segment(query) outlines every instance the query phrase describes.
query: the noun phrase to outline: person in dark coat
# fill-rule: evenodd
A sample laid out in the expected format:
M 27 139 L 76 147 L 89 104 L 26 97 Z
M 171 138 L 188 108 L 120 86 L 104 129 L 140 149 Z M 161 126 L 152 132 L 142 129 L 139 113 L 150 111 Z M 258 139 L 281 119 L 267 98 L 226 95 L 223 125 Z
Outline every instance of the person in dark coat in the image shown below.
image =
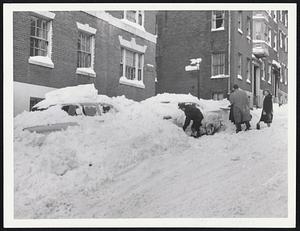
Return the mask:
M 267 125 L 269 128 L 272 122 L 273 116 L 273 109 L 272 96 L 269 90 L 264 90 L 263 93 L 264 97 L 265 95 L 263 102 L 263 107 L 261 117 L 259 121 L 256 126 L 257 126 L 257 129 L 260 129 L 260 123 L 261 121 L 267 124 Z
M 200 137 L 200 126 L 202 125 L 203 115 L 202 113 L 196 106 L 192 105 L 187 105 L 183 103 L 179 103 L 178 106 L 182 111 L 184 111 L 186 118 L 183 127 L 184 132 L 189 125 L 192 119 L 193 123 L 191 127 L 192 131 L 192 136 L 197 137 Z M 194 134 L 196 131 L 196 136 Z
M 239 88 L 237 84 L 236 84 L 232 87 L 234 88 L 234 92 L 230 94 L 229 100 L 233 108 L 233 116 L 236 127 L 236 133 L 237 133 L 242 130 L 241 129 L 241 124 L 244 123 L 246 124 L 246 130 L 250 130 L 250 124 L 251 116 L 250 112 L 249 101 L 246 92 L 240 89 Z

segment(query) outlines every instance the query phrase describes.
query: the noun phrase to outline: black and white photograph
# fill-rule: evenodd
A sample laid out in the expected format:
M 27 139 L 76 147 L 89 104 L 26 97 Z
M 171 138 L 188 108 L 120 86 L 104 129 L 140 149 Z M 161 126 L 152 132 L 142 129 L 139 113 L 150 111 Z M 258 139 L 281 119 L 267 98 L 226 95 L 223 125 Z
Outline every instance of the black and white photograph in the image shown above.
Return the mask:
M 296 91 L 296 4 L 162 4 L 75 4 L 4 4 L 4 11 L 4 89 L 4 128 L 5 134 L 4 165 L 5 175 L 4 195 L 5 223 L 7 227 L 77 227 L 81 226 L 106 227 L 167 227 L 250 227 L 295 227 Z

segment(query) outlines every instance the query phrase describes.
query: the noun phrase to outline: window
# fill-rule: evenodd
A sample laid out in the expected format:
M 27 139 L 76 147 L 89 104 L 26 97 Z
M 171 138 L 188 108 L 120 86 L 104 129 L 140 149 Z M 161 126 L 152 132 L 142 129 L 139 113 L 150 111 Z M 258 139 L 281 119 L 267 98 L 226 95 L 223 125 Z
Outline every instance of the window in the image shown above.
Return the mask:
M 247 59 L 247 71 L 246 75 L 247 73 L 246 77 L 247 75 L 247 80 L 245 80 L 249 83 L 251 83 L 251 61 L 248 57 Z
M 268 28 L 268 45 L 271 46 L 272 37 L 271 34 L 271 30 L 272 29 Z
M 268 65 L 268 83 L 271 84 L 272 72 L 272 67 L 270 62 Z
M 224 30 L 224 18 L 225 12 L 223 11 L 213 11 L 212 14 L 212 30 Z
M 96 29 L 92 28 L 87 24 L 82 24 L 77 22 L 78 31 L 77 50 L 77 67 L 76 72 L 77 74 L 86 75 L 92 77 L 96 77 L 96 74 L 94 70 L 95 45 L 95 37 Z
M 141 26 L 144 26 L 144 11 L 135 11 L 129 10 L 131 11 L 126 11 L 124 12 L 125 18 L 126 19 L 131 22 L 135 23 Z
M 212 76 L 225 75 L 225 55 L 224 53 L 221 53 L 217 54 L 212 54 Z
M 242 11 L 239 11 L 238 14 L 238 30 L 240 33 L 244 33 L 242 31 Z
M 275 32 L 274 37 L 273 46 L 274 50 L 277 50 L 277 35 Z
M 91 66 L 91 35 L 81 32 L 79 32 L 78 41 L 77 60 L 77 67 L 80 68 L 90 68 Z
M 240 79 L 242 79 L 242 54 L 239 53 L 238 56 L 238 71 L 237 72 L 238 76 L 236 76 Z
M 45 20 L 34 16 L 31 16 L 31 24 L 30 43 L 30 56 L 47 56 L 48 52 L 48 46 L 49 42 L 48 39 L 49 25 L 48 21 Z
M 284 75 L 285 77 L 284 81 L 285 85 L 287 85 L 288 77 L 288 72 L 287 68 L 284 69 L 285 74 Z
M 121 77 L 124 77 L 129 80 L 133 80 L 142 81 L 143 79 L 143 69 L 144 55 L 142 54 L 131 51 L 124 48 L 121 48 L 121 56 L 120 71 Z
M 280 30 L 279 32 L 279 38 L 280 48 L 283 48 L 283 34 Z
M 277 11 L 275 11 L 277 10 L 273 11 L 273 18 L 276 23 L 277 21 Z
M 123 37 L 119 35 L 120 47 L 121 52 L 120 59 L 120 78 L 119 83 L 140 88 L 145 88 L 143 81 L 144 58 L 144 55 L 148 46 L 142 45 L 137 44 L 135 38 L 132 38 L 131 41 L 130 41 L 123 39 Z
M 280 10 L 279 13 L 281 23 L 282 21 L 283 23 L 283 11 Z
M 30 103 L 29 110 L 32 111 L 32 107 L 38 103 L 43 100 L 43 98 L 31 97 L 30 98 Z
M 285 52 L 288 52 L 288 37 L 286 35 L 285 40 Z
M 223 100 L 224 98 L 224 94 L 219 92 L 216 92 L 212 94 L 212 99 L 215 100 Z
M 282 68 L 280 70 L 280 82 L 282 83 L 284 78 L 283 74 L 284 76 L 284 67 L 282 64 Z
M 33 11 L 30 17 L 30 45 L 29 43 L 30 51 L 29 50 L 30 56 L 28 61 L 29 63 L 43 66 L 51 68 L 54 68 L 54 65 L 51 59 L 52 47 L 52 21 L 56 15 L 54 13 L 46 11 L 42 12 L 37 12 Z
M 249 17 L 247 17 L 247 38 L 249 39 L 250 38 L 251 40 L 251 18 Z
M 288 12 L 286 10 L 285 17 L 285 24 L 284 22 L 285 26 L 288 26 Z
M 262 75 L 261 79 L 264 80 L 265 80 L 265 62 L 263 59 L 262 64 Z

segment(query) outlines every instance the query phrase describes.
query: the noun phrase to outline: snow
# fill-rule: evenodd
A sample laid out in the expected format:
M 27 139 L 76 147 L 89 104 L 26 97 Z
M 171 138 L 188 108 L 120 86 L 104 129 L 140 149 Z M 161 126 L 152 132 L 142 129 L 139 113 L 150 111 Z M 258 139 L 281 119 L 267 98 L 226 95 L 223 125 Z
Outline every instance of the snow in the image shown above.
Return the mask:
M 134 80 L 127 79 L 126 77 L 122 76 L 119 81 L 122 84 L 133 86 L 140 88 L 145 88 L 145 86 L 143 82 L 136 79 Z
M 51 91 L 45 94 L 45 99 L 34 106 L 41 108 L 45 108 L 51 105 L 67 103 L 89 102 L 96 102 L 96 101 L 98 97 L 98 92 L 94 85 L 95 84 L 83 84 L 85 85 L 80 85 L 67 87 Z M 104 98 L 106 97 L 101 97 Z
M 281 67 L 280 62 L 279 64 L 276 60 L 272 60 L 272 64 L 276 66 L 276 67 L 280 69 Z
M 50 57 L 46 56 L 30 56 L 28 61 L 33 64 L 45 66 L 50 68 L 54 68 L 54 65 Z
M 92 77 L 96 77 L 96 75 L 95 71 L 91 68 L 77 68 L 76 71 L 77 74 L 87 75 Z
M 234 126 L 228 122 L 225 130 L 219 132 L 212 136 L 203 136 L 196 140 L 183 132 L 182 125 L 184 117 L 175 103 L 185 101 L 198 103 L 206 113 L 228 107 L 228 100 L 217 101 L 198 99 L 191 95 L 164 93 L 140 102 L 129 100 L 122 96 L 110 98 L 103 96 L 96 97 L 108 100 L 121 109 L 118 113 L 95 117 L 71 117 L 56 107 L 46 111 L 36 112 L 25 112 L 14 118 L 14 214 L 16 219 L 51 218 L 180 218 L 276 217 L 287 217 L 287 105 L 279 106 L 274 103 L 274 120 L 270 128 L 261 123 L 261 130 L 254 129 L 261 113 L 261 108 L 250 111 L 253 117 L 251 123 L 253 130 L 236 134 Z M 44 122 L 60 121 L 63 119 L 76 122 L 80 125 L 71 127 L 66 130 L 45 135 L 22 131 L 23 127 Z M 161 118 L 167 113 L 182 119 L 176 123 Z M 49 98 L 53 99 L 59 95 L 52 93 Z M 161 103 L 168 100 L 171 103 Z

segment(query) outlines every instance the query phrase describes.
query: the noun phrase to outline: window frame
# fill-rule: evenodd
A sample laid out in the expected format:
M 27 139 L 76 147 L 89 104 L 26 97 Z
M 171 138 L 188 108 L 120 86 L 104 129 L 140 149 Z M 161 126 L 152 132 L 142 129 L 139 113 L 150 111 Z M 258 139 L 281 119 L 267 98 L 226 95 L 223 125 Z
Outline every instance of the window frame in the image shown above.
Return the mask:
M 251 83 L 251 59 L 249 58 L 247 58 L 247 63 L 246 78 L 246 82 Z
M 212 13 L 211 24 L 211 31 L 214 31 L 225 30 L 225 11 L 214 11 L 213 9 Z M 215 13 L 220 12 L 221 12 L 222 18 L 220 19 L 224 20 L 222 22 L 222 26 L 221 26 L 217 28 L 217 14 Z
M 271 48 L 272 46 L 272 31 L 270 27 L 268 27 L 268 44 Z
M 53 31 L 53 21 L 55 17 L 55 13 L 53 13 L 49 11 L 31 11 L 30 15 L 30 19 L 29 46 L 29 56 L 28 63 L 37 65 L 50 68 L 54 68 L 54 65 L 52 61 L 52 47 L 53 41 L 52 43 Z M 31 34 L 32 28 L 32 18 L 40 19 L 41 20 L 45 22 L 46 22 L 46 38 L 40 37 Z M 38 40 L 41 41 L 46 41 L 47 45 L 46 49 L 42 49 L 46 51 L 46 55 L 35 55 L 35 53 L 31 54 L 31 43 L 32 39 Z M 35 33 L 37 30 L 37 20 L 36 22 Z
M 265 60 L 262 60 L 262 74 L 261 79 L 265 81 L 266 79 L 266 65 Z
M 77 36 L 77 49 L 76 47 L 77 54 L 76 73 L 76 74 L 83 75 L 91 77 L 96 77 L 96 72 L 94 71 L 95 59 L 95 38 L 97 29 L 91 27 L 87 24 L 83 24 L 79 22 L 76 22 L 77 28 L 78 29 Z M 78 66 L 79 52 L 85 52 L 83 51 L 79 51 L 78 46 L 78 41 L 81 34 L 85 35 L 90 41 L 89 40 L 90 48 L 90 66 L 88 67 L 82 67 Z
M 211 78 L 224 77 L 225 77 L 226 69 L 225 62 L 226 57 L 225 56 L 225 52 L 216 52 L 211 54 Z M 221 72 L 223 73 L 220 73 L 215 74 L 214 71 L 215 66 L 217 66 L 218 71 L 218 73 L 220 69 L 219 69 L 220 67 L 222 71 Z M 215 64 L 216 56 L 220 56 L 219 58 L 220 64 Z
M 243 34 L 243 12 L 242 11 L 238 11 L 238 32 L 242 34 Z
M 266 81 L 270 84 L 272 84 L 272 64 L 270 63 L 268 63 L 268 81 Z
M 132 25 L 137 26 L 143 28 L 144 28 L 145 18 L 145 11 L 143 10 L 124 10 L 123 20 L 124 20 L 128 23 Z M 128 12 L 130 11 L 134 11 L 135 13 L 135 20 L 133 21 L 129 19 L 128 20 L 127 13 Z M 140 14 L 142 18 L 141 24 L 139 24 L 139 18 Z
M 274 32 L 273 46 L 273 48 L 276 52 L 278 50 L 277 47 L 278 43 L 277 32 Z
M 243 71 L 243 58 L 241 53 L 238 53 L 238 63 L 237 68 L 238 66 L 237 74 L 237 78 L 242 80 L 243 79 L 242 75 Z

